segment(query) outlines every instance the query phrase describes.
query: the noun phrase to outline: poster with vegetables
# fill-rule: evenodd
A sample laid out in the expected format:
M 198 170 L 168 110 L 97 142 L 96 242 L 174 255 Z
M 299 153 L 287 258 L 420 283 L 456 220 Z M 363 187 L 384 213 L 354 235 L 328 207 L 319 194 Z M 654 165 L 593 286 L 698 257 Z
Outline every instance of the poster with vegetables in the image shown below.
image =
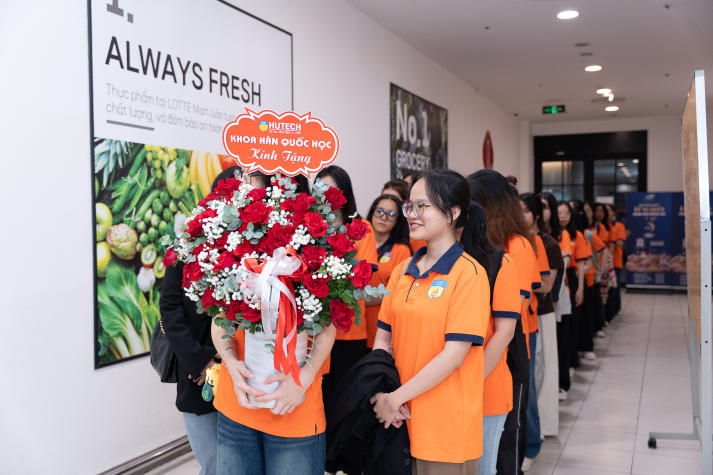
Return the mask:
M 222 128 L 247 108 L 292 110 L 292 35 L 222 0 L 159 0 L 148 2 L 137 0 L 89 0 L 90 56 L 91 150 L 92 195 L 94 200 L 93 220 L 95 229 L 95 316 L 95 368 L 149 353 L 152 330 L 160 317 L 159 304 L 164 252 L 197 202 L 209 192 L 213 180 L 223 169 L 235 164 L 235 160 L 222 154 Z M 191 25 L 191 31 L 207 33 L 187 35 L 185 28 L 163 27 L 169 14 L 173 25 Z M 226 54 L 226 45 L 242 45 Z

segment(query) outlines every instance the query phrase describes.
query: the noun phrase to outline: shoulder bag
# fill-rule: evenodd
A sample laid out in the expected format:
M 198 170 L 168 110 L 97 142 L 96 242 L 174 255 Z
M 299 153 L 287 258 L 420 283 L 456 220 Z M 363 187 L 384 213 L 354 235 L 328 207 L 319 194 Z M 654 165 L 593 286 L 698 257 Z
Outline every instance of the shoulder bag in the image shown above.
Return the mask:
M 151 345 L 150 360 L 151 364 L 160 377 L 161 382 L 166 383 L 177 383 L 177 361 L 175 353 L 172 349 L 164 330 L 162 320 L 159 320 L 153 330 Z

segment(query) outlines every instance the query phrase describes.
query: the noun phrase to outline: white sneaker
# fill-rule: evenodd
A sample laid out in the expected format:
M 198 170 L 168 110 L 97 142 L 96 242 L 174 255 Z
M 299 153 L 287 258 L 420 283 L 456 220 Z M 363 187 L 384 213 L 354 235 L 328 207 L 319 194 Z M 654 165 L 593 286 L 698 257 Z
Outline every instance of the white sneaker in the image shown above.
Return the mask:
M 587 360 L 592 361 L 596 360 L 596 356 L 594 352 L 590 351 L 583 353 L 583 358 Z
M 521 466 L 521 470 L 524 472 L 528 471 L 532 466 L 534 463 L 535 459 L 531 458 L 525 457 Z
M 559 401 L 563 401 L 567 400 L 568 396 L 568 392 L 565 390 L 561 388 L 560 387 L 558 394 L 558 399 Z

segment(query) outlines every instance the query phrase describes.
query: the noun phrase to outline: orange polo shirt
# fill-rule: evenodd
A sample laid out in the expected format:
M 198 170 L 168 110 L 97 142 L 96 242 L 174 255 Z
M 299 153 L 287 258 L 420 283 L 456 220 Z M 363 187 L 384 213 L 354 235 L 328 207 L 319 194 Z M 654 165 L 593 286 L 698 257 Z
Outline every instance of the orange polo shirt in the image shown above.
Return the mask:
M 592 242 L 594 246 L 594 250 L 598 253 L 602 251 L 607 247 L 604 241 L 601 239 L 599 234 L 593 232 L 592 237 Z M 586 286 L 590 287 L 594 285 L 595 281 L 595 275 L 596 269 L 593 264 L 592 267 L 585 275 L 585 282 Z M 587 238 L 587 244 L 589 247 L 591 254 L 592 247 L 589 243 L 589 241 Z M 597 265 L 601 265 L 601 260 L 598 255 L 598 260 Z
M 362 259 L 373 265 L 377 265 L 378 258 L 377 254 L 375 238 L 371 224 L 367 220 L 362 220 L 368 227 L 369 231 L 365 237 L 356 243 L 357 251 L 355 258 L 358 260 Z M 359 304 L 361 316 L 361 323 L 358 325 L 353 324 L 349 331 L 345 332 L 341 330 L 337 330 L 336 340 L 363 340 L 367 339 L 367 333 L 365 320 L 366 310 L 366 306 L 364 300 L 359 300 Z
M 388 242 L 379 248 L 378 257 L 378 270 L 372 274 L 370 285 L 377 288 L 380 284 L 387 285 L 391 274 L 395 266 L 399 264 L 411 256 L 411 248 L 407 245 L 398 243 L 394 244 Z M 367 347 L 372 348 L 376 332 L 378 316 L 381 304 L 377 305 L 366 305 L 366 317 Z
M 420 249 L 409 263 L 405 273 L 401 276 L 403 263 L 394 269 L 388 287 L 390 294 L 383 299 L 377 326 L 391 333 L 394 359 L 402 382 L 407 382 L 442 351 L 447 341 L 463 341 L 473 343 L 462 365 L 434 387 L 408 402 L 412 417 L 407 422 L 412 455 L 416 458 L 431 461 L 458 463 L 479 458 L 482 454 L 483 389 L 484 377 L 483 344 L 490 316 L 488 278 L 485 270 L 476 260 L 464 252 L 457 241 L 430 269 L 421 275 L 415 263 L 425 254 L 426 248 Z
M 569 267 L 577 268 L 577 262 L 585 261 L 591 257 L 591 248 L 587 240 L 581 232 L 577 231 L 574 239 L 571 244 L 572 252 L 573 257 Z
M 511 257 L 515 266 L 518 270 L 518 285 L 520 290 L 520 294 L 524 299 L 521 305 L 521 319 L 524 333 L 529 334 L 537 329 L 536 324 L 533 330 L 530 329 L 532 321 L 529 317 L 529 304 L 533 287 L 541 285 L 541 280 L 539 274 L 539 268 L 537 264 L 537 258 L 531 244 L 525 237 L 516 234 L 511 236 L 506 245 L 505 250 Z
M 614 222 L 609 234 L 609 241 L 615 243 L 620 240 L 624 242 L 626 241 L 626 230 L 624 225 L 619 222 Z M 623 247 L 614 247 L 613 254 L 613 261 L 614 267 L 619 269 L 623 268 Z
M 572 243 L 569 238 L 569 234 L 565 231 L 562 231 L 560 235 L 558 240 L 563 258 L 569 257 L 571 263 L 572 257 Z
M 259 431 L 279 437 L 307 437 L 322 433 L 326 428 L 326 423 L 322 395 L 322 377 L 329 365 L 325 364 L 321 367 L 310 386 L 306 389 L 304 402 L 296 407 L 292 413 L 280 416 L 274 414 L 268 409 L 247 409 L 240 406 L 237 400 L 229 372 L 225 366 L 220 366 L 214 402 L 216 409 L 228 418 L 238 423 Z M 234 337 L 234 347 L 238 352 L 239 360 L 244 360 L 244 330 L 237 330 Z
M 537 284 L 533 283 L 533 290 L 537 290 L 541 285 L 541 280 L 543 276 L 550 274 L 550 268 L 546 250 L 543 240 L 538 234 L 534 234 L 537 267 L 536 268 L 538 282 Z M 528 317 L 530 321 L 528 324 L 531 334 L 539 329 L 538 317 L 538 300 L 535 295 L 530 300 L 530 308 L 528 312 Z
M 495 319 L 504 318 L 516 319 L 520 318 L 520 290 L 518 284 L 518 270 L 512 261 L 510 256 L 506 253 L 503 257 L 501 267 L 497 275 L 493 291 L 491 317 L 489 321 L 485 341 L 486 348 L 495 331 Z M 507 364 L 507 348 L 496 365 L 485 380 L 483 396 L 483 416 L 489 416 L 506 414 L 513 408 L 513 388 L 512 375 Z

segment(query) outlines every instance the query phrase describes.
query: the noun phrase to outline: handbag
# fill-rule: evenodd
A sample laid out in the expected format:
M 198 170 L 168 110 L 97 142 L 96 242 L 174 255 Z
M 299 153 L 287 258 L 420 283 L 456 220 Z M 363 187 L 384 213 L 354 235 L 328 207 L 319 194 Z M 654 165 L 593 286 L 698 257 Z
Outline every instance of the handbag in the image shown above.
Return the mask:
M 177 359 L 164 330 L 162 320 L 159 320 L 154 328 L 151 341 L 150 363 L 159 376 L 162 383 L 177 383 Z

